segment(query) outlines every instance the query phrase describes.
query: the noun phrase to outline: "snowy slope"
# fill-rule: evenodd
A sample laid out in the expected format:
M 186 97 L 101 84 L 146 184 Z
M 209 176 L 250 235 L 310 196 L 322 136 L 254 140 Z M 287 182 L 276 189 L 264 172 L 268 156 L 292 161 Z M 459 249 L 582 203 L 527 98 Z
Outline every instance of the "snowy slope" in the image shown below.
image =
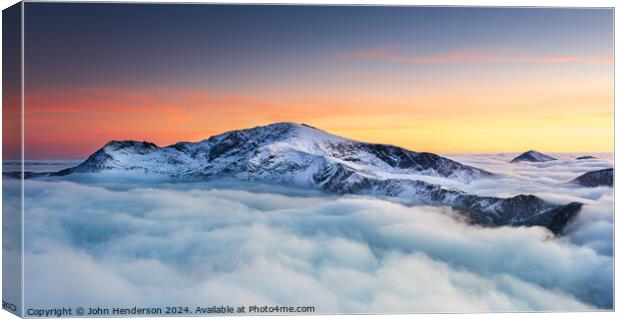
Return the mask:
M 491 173 L 430 153 L 413 152 L 391 145 L 363 143 L 336 136 L 310 126 L 291 123 L 278 123 L 270 125 L 229 132 L 195 143 L 183 142 L 162 148 L 148 142 L 124 141 L 111 141 L 78 166 L 57 172 L 51 176 L 61 176 L 78 173 L 95 173 L 107 171 L 162 174 L 173 177 L 209 179 L 221 177 L 231 177 L 242 180 L 251 180 L 318 189 L 330 193 L 367 195 L 396 200 L 410 204 L 448 205 L 460 212 L 471 223 L 493 226 L 508 225 L 538 225 L 546 227 L 556 233 L 579 211 L 581 204 L 556 205 L 543 201 L 537 197 L 521 195 L 506 199 L 471 195 L 451 188 L 459 183 L 466 183 L 476 179 L 493 177 Z
M 182 142 L 166 147 L 158 147 L 152 143 L 131 141 L 112 141 L 88 158 L 83 164 L 59 173 L 96 172 L 110 170 L 133 170 L 177 176 L 186 175 L 196 175 L 213 176 L 222 175 L 249 178 L 272 178 L 278 180 L 306 178 L 305 183 L 313 184 L 312 175 L 318 171 L 337 164 L 373 176 L 384 174 L 408 175 L 413 174 L 467 181 L 493 175 L 488 172 L 461 164 L 443 157 L 430 153 L 417 153 L 394 146 L 356 142 L 304 125 L 289 123 L 277 123 L 271 125 L 224 133 L 197 143 Z

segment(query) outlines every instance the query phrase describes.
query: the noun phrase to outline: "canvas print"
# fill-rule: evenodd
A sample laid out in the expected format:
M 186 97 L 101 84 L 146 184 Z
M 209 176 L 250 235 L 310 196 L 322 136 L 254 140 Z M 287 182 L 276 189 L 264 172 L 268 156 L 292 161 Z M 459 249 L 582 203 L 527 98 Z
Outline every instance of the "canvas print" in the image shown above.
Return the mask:
M 23 114 L 19 106 L 20 91 L 5 87 L 4 127 L 23 127 L 23 135 L 4 136 L 3 195 L 5 286 L 4 300 L 28 317 L 74 316 L 192 316 L 246 314 L 350 314 L 613 311 L 613 263 L 614 87 L 613 8 L 565 8 L 166 4 L 60 3 L 26 3 L 23 10 Z M 7 299 L 23 280 L 23 298 Z

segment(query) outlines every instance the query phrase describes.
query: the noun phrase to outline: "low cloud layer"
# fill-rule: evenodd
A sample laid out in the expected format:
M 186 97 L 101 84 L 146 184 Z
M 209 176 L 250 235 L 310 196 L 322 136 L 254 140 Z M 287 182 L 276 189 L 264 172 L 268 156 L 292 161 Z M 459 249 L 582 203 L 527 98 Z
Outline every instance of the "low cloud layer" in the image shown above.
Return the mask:
M 26 301 L 31 306 L 60 305 L 163 305 L 178 303 L 189 305 L 219 304 L 242 305 L 309 305 L 324 313 L 460 312 L 477 311 L 579 310 L 611 307 L 613 298 L 612 250 L 613 191 L 609 188 L 588 189 L 569 186 L 550 187 L 586 169 L 609 164 L 577 164 L 579 168 L 542 167 L 534 165 L 511 167 L 500 163 L 503 159 L 468 158 L 468 163 L 501 174 L 501 178 L 464 185 L 472 193 L 517 193 L 521 184 L 539 196 L 555 201 L 578 200 L 587 204 L 564 238 L 556 238 L 544 228 L 483 228 L 467 225 L 451 217 L 454 213 L 449 208 L 424 206 L 410 207 L 379 200 L 359 197 L 331 197 L 275 190 L 263 186 L 249 190 L 233 185 L 189 184 L 160 187 L 139 186 L 121 190 L 103 185 L 27 180 L 26 185 Z
M 498 175 L 496 179 L 482 179 L 465 185 L 461 184 L 456 186 L 464 191 L 483 195 L 506 197 L 522 194 L 532 194 L 551 202 L 562 204 L 575 201 L 585 204 L 577 218 L 567 229 L 568 235 L 565 239 L 569 240 L 573 243 L 590 247 L 599 253 L 610 256 L 613 254 L 613 218 L 614 214 L 613 195 L 613 188 L 603 186 L 591 188 L 567 183 L 573 179 L 587 172 L 613 167 L 613 154 L 550 154 L 558 160 L 549 162 L 537 163 L 522 162 L 517 164 L 508 163 L 516 154 L 491 155 L 459 155 L 449 157 L 462 163 L 486 169 Z M 576 160 L 575 158 L 584 155 L 595 155 L 598 159 Z

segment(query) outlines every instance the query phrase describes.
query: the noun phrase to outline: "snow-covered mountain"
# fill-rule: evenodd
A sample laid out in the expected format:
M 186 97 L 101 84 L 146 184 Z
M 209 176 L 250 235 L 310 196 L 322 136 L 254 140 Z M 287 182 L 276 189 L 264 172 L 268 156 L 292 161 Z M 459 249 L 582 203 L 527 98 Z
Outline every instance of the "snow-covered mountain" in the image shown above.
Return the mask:
M 420 153 L 389 145 L 364 143 L 346 139 L 306 125 L 290 123 L 278 123 L 270 125 L 224 133 L 196 143 L 182 142 L 166 147 L 159 147 L 152 143 L 132 141 L 111 141 L 78 166 L 57 173 L 57 175 L 114 170 L 136 171 L 163 174 L 173 176 L 231 176 L 247 179 L 268 179 L 282 181 L 292 181 L 313 185 L 316 180 L 314 175 L 336 170 L 353 170 L 365 176 L 374 177 L 385 175 L 416 175 L 447 178 L 468 181 L 493 175 L 486 171 L 465 165 L 431 153 Z
M 552 157 L 534 150 L 530 150 L 528 151 L 523 153 L 511 160 L 511 163 L 517 163 L 522 161 L 535 162 L 544 162 L 556 160 L 556 159 Z
M 250 180 L 319 189 L 332 194 L 350 194 L 367 195 L 402 201 L 412 204 L 449 205 L 458 211 L 471 223 L 491 226 L 510 225 L 540 225 L 558 233 L 570 219 L 576 215 L 581 207 L 580 203 L 559 205 L 546 202 L 534 196 L 521 195 L 510 198 L 501 198 L 478 196 L 441 186 L 441 181 L 456 180 L 463 183 L 482 178 L 493 178 L 492 173 L 456 162 L 432 153 L 415 152 L 391 145 L 365 143 L 343 138 L 303 124 L 285 123 L 276 124 L 229 132 L 195 143 L 183 142 L 161 148 L 152 143 L 132 141 L 111 141 L 79 165 L 50 175 L 61 176 L 82 173 L 116 172 L 161 174 L 184 179 L 188 178 L 211 179 L 222 177 Z
M 578 184 L 584 186 L 588 187 L 605 186 L 613 187 L 613 168 L 604 169 L 595 171 L 591 171 L 579 176 L 571 181 L 570 183 Z

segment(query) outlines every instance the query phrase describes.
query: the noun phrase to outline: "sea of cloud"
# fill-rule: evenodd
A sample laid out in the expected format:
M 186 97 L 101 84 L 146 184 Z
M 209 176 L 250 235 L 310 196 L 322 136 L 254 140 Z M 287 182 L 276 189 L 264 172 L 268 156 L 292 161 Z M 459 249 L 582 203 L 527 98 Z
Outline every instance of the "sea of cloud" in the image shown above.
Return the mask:
M 491 311 L 566 311 L 613 307 L 613 189 L 605 187 L 584 188 L 564 183 L 586 171 L 613 166 L 610 158 L 586 161 L 563 159 L 554 163 L 507 165 L 505 156 L 471 156 L 454 155 L 453 159 L 497 173 L 500 177 L 460 185 L 467 192 L 503 196 L 530 193 L 558 203 L 578 201 L 586 204 L 576 221 L 568 227 L 566 236 L 556 238 L 542 227 L 484 228 L 468 225 L 452 217 L 456 214 L 448 207 L 408 206 L 371 198 L 348 196 L 336 197 L 272 186 L 225 183 L 131 183 L 58 181 L 26 180 L 25 268 L 26 303 L 29 307 L 98 305 L 102 306 L 127 305 L 258 305 L 315 306 L 320 313 L 482 312 Z
M 562 204 L 570 202 L 580 202 L 585 204 L 577 218 L 567 229 L 568 234 L 564 239 L 568 239 L 575 244 L 588 246 L 601 254 L 611 256 L 613 252 L 613 236 L 614 204 L 613 189 L 605 186 L 590 188 L 568 183 L 573 179 L 587 172 L 613 167 L 613 154 L 607 153 L 595 154 L 596 159 L 580 160 L 575 160 L 576 157 L 590 154 L 551 154 L 558 160 L 540 163 L 534 163 L 522 162 L 518 164 L 508 163 L 515 154 L 481 155 L 454 155 L 449 157 L 464 164 L 485 169 L 496 174 L 500 178 L 483 179 L 457 186 L 464 191 L 481 195 L 504 197 L 514 196 L 520 194 L 532 194 L 551 202 Z

